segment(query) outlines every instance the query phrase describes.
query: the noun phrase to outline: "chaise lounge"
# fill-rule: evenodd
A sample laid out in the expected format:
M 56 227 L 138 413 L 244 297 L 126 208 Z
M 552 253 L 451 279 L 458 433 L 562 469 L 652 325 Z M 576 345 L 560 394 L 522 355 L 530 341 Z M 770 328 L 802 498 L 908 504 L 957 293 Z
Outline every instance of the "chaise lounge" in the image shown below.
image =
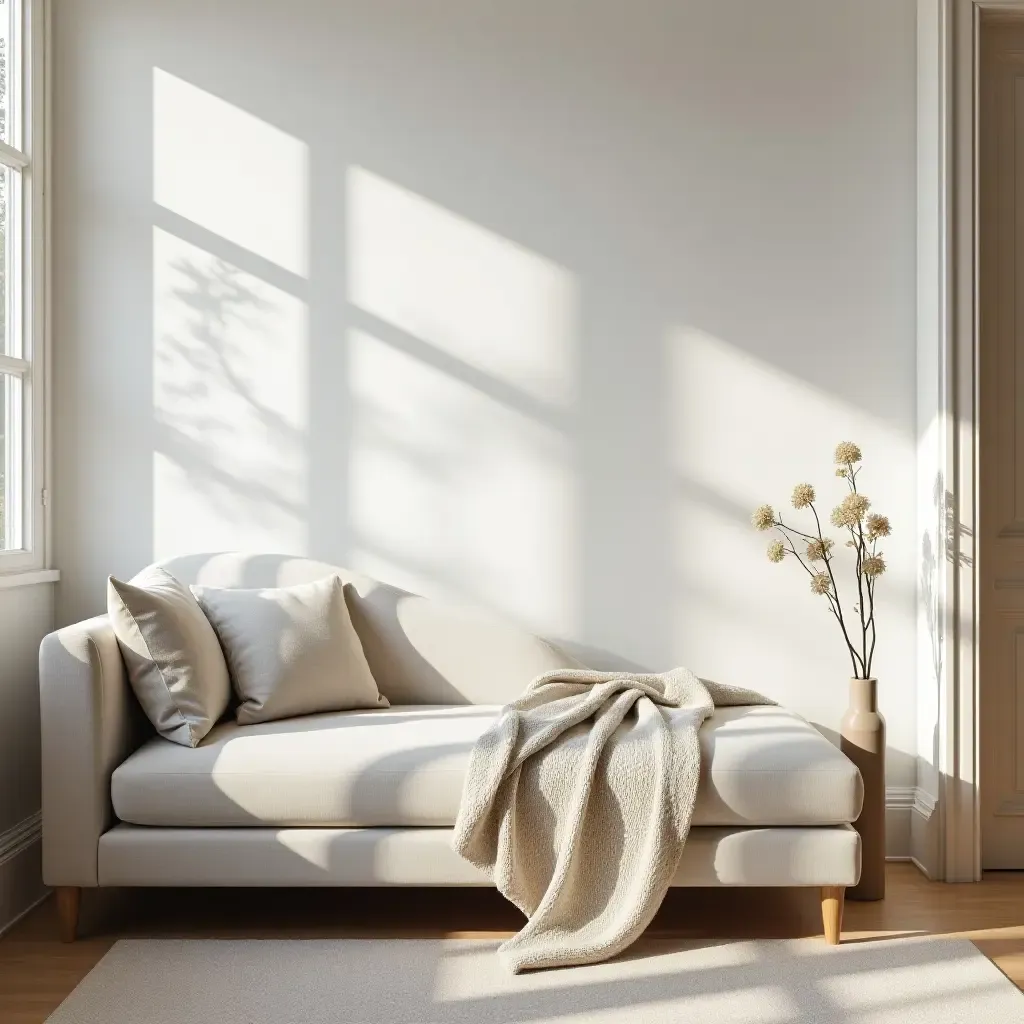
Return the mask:
M 75 938 L 81 888 L 139 886 L 481 886 L 489 879 L 452 852 L 451 839 L 469 753 L 502 704 L 518 696 L 534 675 L 577 663 L 550 643 L 481 612 L 444 605 L 323 563 L 281 556 L 193 555 L 164 563 L 181 582 L 219 587 L 287 586 L 339 574 L 345 582 L 351 618 L 388 709 L 329 713 L 245 726 L 224 719 L 193 750 L 157 736 L 135 700 L 110 622 L 102 615 L 46 636 L 40 654 L 43 760 L 43 867 L 46 884 L 57 888 L 64 938 Z M 844 890 L 860 878 L 860 842 L 851 824 L 861 811 L 862 782 L 855 766 L 804 719 L 783 707 L 721 707 L 701 729 L 702 775 L 690 836 L 674 880 L 674 886 L 819 886 L 825 934 L 830 944 L 839 942 Z

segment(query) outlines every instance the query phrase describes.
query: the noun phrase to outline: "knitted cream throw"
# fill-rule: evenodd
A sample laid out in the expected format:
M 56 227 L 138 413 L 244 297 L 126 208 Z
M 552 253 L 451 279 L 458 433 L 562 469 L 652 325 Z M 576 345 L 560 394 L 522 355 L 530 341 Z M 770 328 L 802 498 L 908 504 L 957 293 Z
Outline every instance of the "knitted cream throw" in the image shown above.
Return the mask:
M 506 706 L 472 751 L 454 836 L 455 852 L 490 875 L 499 890 L 529 918 L 523 929 L 498 949 L 506 965 L 515 973 L 529 969 L 592 963 L 611 957 L 629 946 L 651 922 L 675 874 L 690 826 L 700 774 L 699 728 L 717 706 L 775 703 L 754 692 L 701 680 L 687 670 L 679 668 L 663 674 L 632 674 L 560 669 L 535 678 L 521 697 Z

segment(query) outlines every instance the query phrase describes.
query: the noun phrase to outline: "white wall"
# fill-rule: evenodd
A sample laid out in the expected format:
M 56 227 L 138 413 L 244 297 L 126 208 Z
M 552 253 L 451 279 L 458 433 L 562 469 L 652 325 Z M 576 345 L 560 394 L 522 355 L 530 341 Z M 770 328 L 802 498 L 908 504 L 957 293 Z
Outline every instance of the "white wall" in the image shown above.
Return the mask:
M 793 483 L 807 478 L 838 498 L 829 458 L 836 440 L 859 440 L 868 457 L 865 488 L 893 521 L 877 662 L 890 738 L 890 784 L 916 784 L 915 600 L 918 572 L 915 479 L 915 0 L 711 0 L 474 2 L 207 0 L 55 0 L 56 538 L 62 622 L 102 608 L 104 579 L 176 551 L 239 546 L 313 554 L 431 592 L 482 601 L 539 628 L 653 667 L 682 662 L 705 674 L 759 687 L 834 730 L 845 704 L 849 665 L 832 624 L 795 566 L 769 566 L 748 514 L 762 500 L 784 505 Z
M 38 651 L 42 638 L 53 628 L 54 594 L 51 583 L 0 589 L 0 931 L 42 896 L 39 813 L 41 804 Z

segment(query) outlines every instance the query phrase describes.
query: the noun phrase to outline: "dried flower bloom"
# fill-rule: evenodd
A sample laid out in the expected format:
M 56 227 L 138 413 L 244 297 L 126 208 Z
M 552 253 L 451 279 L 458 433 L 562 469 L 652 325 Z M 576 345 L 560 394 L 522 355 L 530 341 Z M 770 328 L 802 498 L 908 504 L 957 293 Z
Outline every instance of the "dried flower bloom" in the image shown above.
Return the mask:
M 805 483 L 796 485 L 793 491 L 792 498 L 792 504 L 794 508 L 799 510 L 808 506 L 815 500 L 815 491 L 812 485 Z
M 852 442 L 840 442 L 835 449 L 834 458 L 837 465 L 847 465 L 861 461 L 862 457 L 861 451 L 858 445 Z
M 870 505 L 870 501 L 864 494 L 858 493 L 848 495 L 842 503 L 856 516 L 858 520 L 862 520 Z
M 881 554 L 877 554 L 865 558 L 861 566 L 862 573 L 869 578 L 873 579 L 879 576 L 886 571 L 886 564 Z
M 885 558 L 878 548 L 880 540 L 892 534 L 891 524 L 886 516 L 871 511 L 870 498 L 860 493 L 857 482 L 863 457 L 860 447 L 855 442 L 843 441 L 835 447 L 835 475 L 848 484 L 840 489 L 845 495 L 831 513 L 831 523 L 842 529 L 836 539 L 823 536 L 821 518 L 815 488 L 809 483 L 799 483 L 792 489 L 791 504 L 797 510 L 810 509 L 813 515 L 812 534 L 784 524 L 771 505 L 762 505 L 753 512 L 751 522 L 758 531 L 770 531 L 766 553 L 770 563 L 783 563 L 790 554 L 809 575 L 811 592 L 825 598 L 825 608 L 837 621 L 844 638 L 854 673 L 859 678 L 871 678 L 875 644 L 875 604 L 877 579 L 888 571 Z M 856 564 L 857 603 L 852 605 L 852 616 L 844 607 L 837 592 L 839 561 L 846 562 L 846 557 L 835 559 L 836 549 L 843 541 L 852 549 Z
M 862 520 L 870 505 L 869 499 L 861 493 L 850 494 L 832 511 L 831 522 L 837 527 L 852 527 Z
M 825 560 L 835 543 L 829 538 L 815 539 L 808 540 L 806 547 L 806 557 L 811 563 Z
M 755 510 L 751 518 L 752 525 L 759 531 L 764 531 L 772 528 L 776 523 L 774 511 L 770 505 L 762 505 Z
M 874 540 L 881 537 L 888 537 L 891 533 L 891 528 L 889 520 L 886 516 L 879 514 L 873 514 L 867 517 L 866 524 L 866 532 L 869 539 Z
M 823 595 L 828 594 L 831 590 L 831 581 L 828 574 L 819 572 L 814 574 L 811 578 L 810 583 L 812 592 L 818 595 Z

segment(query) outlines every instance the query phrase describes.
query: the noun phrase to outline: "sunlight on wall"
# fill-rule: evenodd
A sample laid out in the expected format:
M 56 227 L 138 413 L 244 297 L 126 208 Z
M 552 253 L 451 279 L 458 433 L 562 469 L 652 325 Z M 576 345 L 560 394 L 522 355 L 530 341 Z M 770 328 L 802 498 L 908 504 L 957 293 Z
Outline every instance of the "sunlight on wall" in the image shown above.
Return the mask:
M 154 559 L 204 549 L 242 549 L 304 553 L 307 548 L 306 506 L 307 320 L 305 304 L 230 264 L 159 229 L 154 229 L 153 249 L 154 305 L 153 399 L 157 438 L 154 460 Z
M 568 271 L 364 169 L 355 167 L 347 173 L 348 295 L 359 316 L 369 314 L 368 329 L 349 334 L 350 384 L 354 404 L 349 496 L 357 568 L 420 593 L 480 601 L 541 631 L 570 633 L 576 622 L 577 545 L 576 492 L 571 446 L 559 419 L 575 396 L 578 288 Z
M 796 564 L 771 565 L 764 554 L 770 536 L 752 530 L 749 515 L 758 504 L 769 503 L 787 520 L 810 532 L 813 521 L 790 507 L 791 487 L 805 481 L 816 485 L 825 530 L 838 537 L 826 518 L 845 492 L 845 482 L 835 478 L 831 455 L 838 440 L 855 440 L 861 445 L 867 463 L 862 486 L 877 508 L 889 515 L 901 541 L 890 552 L 890 569 L 879 589 L 880 618 L 879 665 L 893 691 L 886 700 L 908 705 L 900 720 L 913 723 L 913 647 L 895 642 L 912 634 L 914 566 L 894 555 L 911 549 L 908 539 L 915 529 L 912 496 L 906 479 L 914 473 L 913 442 L 875 418 L 713 336 L 692 328 L 677 328 L 668 337 L 672 385 L 674 463 L 679 495 L 673 521 L 675 562 L 680 593 L 675 641 L 678 656 L 725 680 L 758 682 L 750 677 L 750 644 L 758 647 L 773 696 L 811 713 L 838 717 L 847 700 L 843 681 L 850 671 L 840 631 Z M 840 685 L 823 685 L 818 695 L 808 695 L 802 672 L 807 663 L 821 664 Z M 911 750 L 914 739 L 911 733 L 889 741 Z
M 303 277 L 308 273 L 308 156 L 305 144 L 231 104 L 155 67 L 153 74 L 153 186 L 155 203 L 204 230 L 202 249 L 161 228 L 153 228 L 153 394 L 156 441 L 154 456 L 154 559 L 199 550 L 243 548 L 304 554 L 308 548 L 307 503 L 308 336 L 306 303 L 261 279 L 267 261 Z
M 499 404 L 475 388 L 404 353 L 363 332 L 353 331 L 348 338 L 354 427 L 350 483 L 351 519 L 357 540 L 353 567 L 418 593 L 479 600 L 543 631 L 570 632 L 575 621 L 575 493 L 569 443 L 557 432 Z
M 304 143 L 248 113 L 156 67 L 153 73 L 153 199 L 160 205 L 235 244 L 298 275 L 308 275 L 308 149 Z
M 563 268 L 364 169 L 352 167 L 347 178 L 348 221 L 349 299 L 354 305 L 448 354 L 542 401 L 565 406 L 574 399 L 578 302 L 574 278 Z

